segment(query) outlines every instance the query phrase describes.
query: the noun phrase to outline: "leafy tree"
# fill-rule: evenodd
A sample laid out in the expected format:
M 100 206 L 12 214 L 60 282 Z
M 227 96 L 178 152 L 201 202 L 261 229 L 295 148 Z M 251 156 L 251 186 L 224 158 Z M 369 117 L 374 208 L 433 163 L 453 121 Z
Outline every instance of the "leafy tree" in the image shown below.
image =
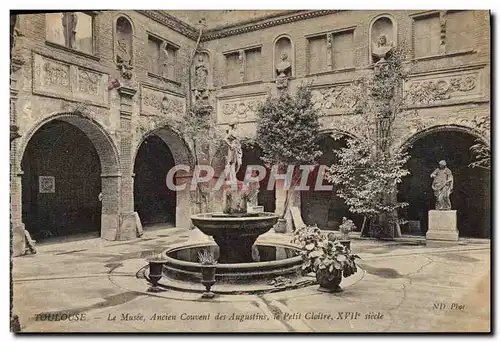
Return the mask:
M 353 84 L 353 92 L 356 96 L 355 113 L 359 115 L 351 131 L 355 132 L 356 138 L 347 138 L 347 147 L 335 151 L 339 158 L 337 164 L 331 166 L 327 173 L 327 177 L 336 187 L 336 194 L 345 201 L 351 212 L 364 215 L 362 234 L 366 235 L 366 228 L 370 228 L 370 235 L 380 237 L 391 237 L 400 236 L 399 222 L 396 211 L 408 204 L 397 201 L 397 184 L 410 172 L 404 167 L 409 158 L 408 154 L 401 150 L 393 147 L 396 120 L 414 119 L 416 111 L 408 110 L 407 96 L 403 92 L 403 82 L 408 78 L 411 68 L 411 64 L 405 63 L 406 50 L 402 48 L 396 48 L 386 60 L 374 65 L 374 71 L 372 75 L 362 78 Z
M 477 167 L 489 170 L 491 169 L 491 150 L 489 146 L 485 144 L 482 140 L 476 139 L 474 144 L 470 148 L 470 150 L 473 154 L 474 160 L 469 166 L 473 168 Z M 474 118 L 474 122 L 476 127 L 482 136 L 489 136 L 491 129 L 491 125 L 490 118 L 485 116 L 486 117 L 479 117 Z
M 270 96 L 259 106 L 256 142 L 260 145 L 263 151 L 262 161 L 269 166 L 276 165 L 282 169 L 286 169 L 289 165 L 312 165 L 316 163 L 317 159 L 322 153 L 316 141 L 319 134 L 320 127 L 318 111 L 314 107 L 310 86 L 303 84 L 297 88 L 296 92 L 293 96 L 285 92 L 276 97 Z M 287 191 L 284 209 L 281 218 L 285 216 L 289 208 L 289 204 L 294 192 L 293 188 L 301 178 L 297 167 L 294 171 L 289 190 Z

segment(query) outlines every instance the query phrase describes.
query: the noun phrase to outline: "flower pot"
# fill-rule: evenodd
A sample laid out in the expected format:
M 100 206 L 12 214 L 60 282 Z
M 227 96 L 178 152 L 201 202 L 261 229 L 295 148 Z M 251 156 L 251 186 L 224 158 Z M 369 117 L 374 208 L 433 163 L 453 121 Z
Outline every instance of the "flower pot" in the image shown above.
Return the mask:
M 205 265 L 207 266 L 202 266 L 201 270 L 202 280 L 201 278 L 201 283 L 205 286 L 206 290 L 203 294 L 201 298 L 212 298 L 216 295 L 214 293 L 210 291 L 211 287 L 215 284 L 216 280 L 215 279 L 216 266 L 210 265 Z
M 286 226 L 287 224 L 286 219 L 282 219 L 280 218 L 277 223 L 274 227 L 275 232 L 278 233 L 286 233 Z
M 158 292 L 162 290 L 159 286 L 158 283 L 161 278 L 162 278 L 163 272 L 163 266 L 166 262 L 163 260 L 148 260 L 149 266 L 149 277 L 148 281 L 153 285 L 148 289 L 148 292 Z
M 321 292 L 334 293 L 343 291 L 341 287 L 340 288 L 340 283 L 342 279 L 342 270 L 335 270 L 331 273 L 326 269 L 319 269 L 316 273 L 316 279 L 320 286 L 317 290 Z
M 340 240 L 339 242 L 348 250 L 350 251 L 351 249 L 351 240 Z

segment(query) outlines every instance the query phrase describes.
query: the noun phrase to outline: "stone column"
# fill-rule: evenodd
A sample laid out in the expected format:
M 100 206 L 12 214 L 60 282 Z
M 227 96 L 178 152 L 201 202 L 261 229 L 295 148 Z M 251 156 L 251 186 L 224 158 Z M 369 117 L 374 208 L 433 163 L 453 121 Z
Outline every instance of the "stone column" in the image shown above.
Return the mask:
M 136 218 L 136 213 L 134 213 L 134 197 L 133 199 L 134 187 L 133 178 L 132 143 L 131 120 L 132 116 L 133 98 L 137 91 L 131 87 L 123 86 L 118 89 L 120 96 L 120 146 L 121 166 L 122 178 L 121 182 L 120 211 L 119 229 L 116 236 L 116 240 L 130 240 L 138 237 L 138 228 Z
M 12 249 L 12 256 L 20 256 L 25 254 L 25 227 L 22 221 L 22 177 L 23 173 L 20 167 L 22 155 L 19 155 L 19 146 L 20 142 L 18 138 L 20 138 L 16 106 L 19 90 L 21 86 L 18 84 L 19 74 L 23 65 L 25 64 L 25 60 L 23 56 L 23 52 L 21 48 L 23 36 L 20 29 L 19 16 L 14 27 L 13 44 L 11 54 L 10 94 L 10 222 Z
M 192 227 L 190 216 L 199 212 L 194 206 L 197 204 L 193 204 L 192 198 L 196 197 L 196 191 L 191 191 L 190 189 L 192 177 L 192 173 L 187 173 L 180 171 L 178 171 L 175 177 L 175 185 L 181 186 L 185 183 L 185 188 L 181 190 L 176 191 L 176 227 L 183 228 L 190 228 Z
M 459 233 L 457 227 L 457 215 L 456 210 L 430 210 L 428 218 L 428 230 L 426 234 L 426 238 L 427 240 L 458 241 Z

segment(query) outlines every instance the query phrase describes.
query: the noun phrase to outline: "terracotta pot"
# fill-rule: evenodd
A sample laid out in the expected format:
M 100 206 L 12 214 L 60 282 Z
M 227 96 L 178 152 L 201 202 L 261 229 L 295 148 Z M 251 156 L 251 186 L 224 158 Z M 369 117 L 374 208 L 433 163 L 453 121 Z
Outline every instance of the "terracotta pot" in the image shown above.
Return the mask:
M 149 266 L 149 281 L 152 285 L 152 286 L 148 291 L 156 292 L 160 289 L 158 285 L 159 280 L 162 278 L 163 274 L 163 265 L 167 262 L 163 260 L 148 260 Z
M 341 287 L 340 288 L 340 283 L 342 279 L 342 270 L 334 270 L 333 273 L 328 272 L 327 269 L 319 269 L 316 273 L 316 278 L 320 286 L 317 291 L 332 293 L 339 292 L 343 291 Z
M 202 277 L 201 282 L 205 287 L 206 289 L 207 290 L 203 293 L 202 298 L 212 298 L 216 295 L 214 293 L 210 291 L 212 286 L 215 284 L 216 280 L 215 281 L 216 266 L 210 265 L 204 265 L 201 269 L 201 273 Z
M 286 226 L 287 224 L 286 219 L 282 219 L 280 218 L 274 228 L 275 232 L 278 233 L 286 233 Z

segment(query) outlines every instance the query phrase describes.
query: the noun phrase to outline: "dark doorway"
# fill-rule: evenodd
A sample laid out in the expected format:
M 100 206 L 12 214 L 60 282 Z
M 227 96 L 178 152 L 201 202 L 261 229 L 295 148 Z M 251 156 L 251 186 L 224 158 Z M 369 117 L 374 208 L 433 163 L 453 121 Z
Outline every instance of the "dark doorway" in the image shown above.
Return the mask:
M 172 154 L 166 143 L 162 139 L 155 135 L 150 135 L 141 145 L 136 156 L 134 171 L 135 175 L 134 182 L 134 199 L 135 211 L 139 214 L 142 224 L 146 226 L 159 224 L 171 226 L 175 226 L 176 202 L 176 192 L 167 188 L 166 181 L 166 176 L 168 172 L 175 164 Z
M 301 192 L 301 213 L 305 224 L 312 225 L 317 225 L 320 229 L 331 230 L 338 230 L 339 225 L 342 223 L 342 218 L 346 217 L 353 220 L 359 229 L 362 221 L 357 215 L 350 213 L 343 200 L 335 194 L 335 186 L 332 191 L 317 191 L 314 189 L 317 173 L 318 166 L 315 171 L 310 174 L 309 181 L 310 190 Z M 323 153 L 319 160 L 319 165 L 324 165 L 329 167 L 337 162 L 338 158 L 334 151 L 347 146 L 347 138 L 335 139 L 329 136 L 323 136 L 317 141 Z M 322 185 L 332 185 L 325 178 Z
M 244 180 L 246 170 L 248 165 L 258 165 L 265 166 L 261 158 L 263 154 L 262 150 L 259 145 L 254 144 L 242 146 L 243 157 L 242 161 L 242 165 L 236 176 L 238 180 Z M 260 187 L 257 200 L 259 205 L 263 206 L 265 212 L 275 212 L 276 208 L 276 191 L 274 187 L 272 190 L 267 190 L 268 180 L 269 182 L 270 169 L 266 169 L 266 177 L 260 181 L 259 185 Z
M 488 170 L 468 167 L 474 158 L 468 149 L 475 143 L 476 137 L 461 131 L 440 131 L 430 133 L 415 141 L 409 151 L 411 158 L 407 164 L 411 174 L 404 179 L 400 187 L 399 196 L 400 200 L 410 203 L 408 207 L 401 211 L 401 216 L 411 223 L 401 228 L 403 233 L 414 233 L 425 235 L 428 228 L 428 211 L 435 208 L 435 197 L 431 188 L 432 181 L 430 175 L 437 166 L 438 162 L 444 159 L 447 163 L 447 167 L 452 171 L 454 178 L 454 188 L 450 198 L 452 205 L 452 210 L 457 210 L 457 216 L 459 235 L 465 237 L 490 237 L 490 174 Z
M 42 240 L 53 237 L 61 237 L 83 233 L 95 232 L 99 236 L 101 216 L 101 203 L 98 198 L 101 190 L 101 167 L 99 157 L 93 144 L 86 134 L 75 126 L 64 121 L 53 120 L 40 128 L 33 136 L 26 147 L 21 166 L 24 172 L 22 186 L 23 221 L 35 240 Z

